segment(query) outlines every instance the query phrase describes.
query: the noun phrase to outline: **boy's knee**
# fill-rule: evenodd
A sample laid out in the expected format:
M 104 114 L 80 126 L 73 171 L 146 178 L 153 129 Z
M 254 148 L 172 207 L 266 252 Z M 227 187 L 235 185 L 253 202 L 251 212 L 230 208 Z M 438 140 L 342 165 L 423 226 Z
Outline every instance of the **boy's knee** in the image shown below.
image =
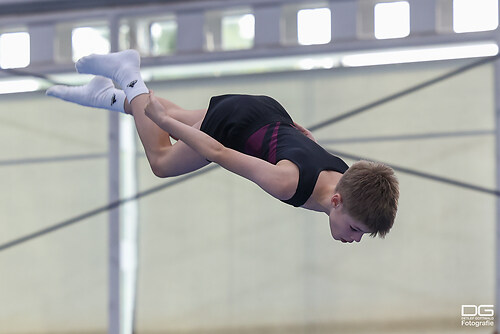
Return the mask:
M 150 165 L 151 167 L 151 169 L 154 175 L 159 178 L 166 178 L 172 176 L 160 162 L 158 158 L 157 160 L 151 161 Z
M 161 178 L 166 178 L 170 176 L 171 175 L 169 175 L 161 170 L 155 169 L 156 168 L 152 168 L 153 173 L 156 177 Z

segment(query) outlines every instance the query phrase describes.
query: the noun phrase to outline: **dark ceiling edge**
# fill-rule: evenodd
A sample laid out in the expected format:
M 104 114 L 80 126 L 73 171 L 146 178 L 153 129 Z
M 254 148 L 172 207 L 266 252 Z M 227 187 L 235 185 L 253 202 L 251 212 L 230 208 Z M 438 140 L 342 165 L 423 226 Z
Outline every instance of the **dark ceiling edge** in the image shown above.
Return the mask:
M 16 16 L 53 13 L 62 12 L 84 10 L 103 9 L 145 6 L 150 5 L 169 4 L 184 5 L 187 3 L 199 3 L 202 7 L 204 3 L 216 2 L 223 7 L 228 3 L 237 3 L 242 0 L 82 0 L 78 1 L 74 0 L 48 0 L 44 1 L 36 0 L 30 0 L 16 3 L 0 4 L 0 20 L 4 17 L 16 15 Z M 255 3 L 266 4 L 268 0 L 247 0 L 248 3 Z M 297 3 L 310 1 L 314 2 L 314 0 L 289 0 L 290 3 Z M 331 2 L 349 2 L 358 0 L 328 0 Z M 280 3 L 288 3 L 284 0 L 279 0 Z
M 199 0 L 116 0 L 89 0 L 79 1 L 57 0 L 43 2 L 37 1 L 33 1 L 0 5 L 0 17 L 10 15 L 23 15 L 58 12 L 63 11 L 85 10 L 102 8 L 119 7 L 144 5 L 186 2 L 193 2 Z

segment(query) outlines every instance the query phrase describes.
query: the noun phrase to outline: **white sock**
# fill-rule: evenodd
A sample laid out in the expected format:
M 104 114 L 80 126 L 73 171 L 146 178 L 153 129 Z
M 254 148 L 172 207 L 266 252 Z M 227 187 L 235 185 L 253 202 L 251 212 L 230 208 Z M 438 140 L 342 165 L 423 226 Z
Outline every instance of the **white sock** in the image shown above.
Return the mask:
M 124 92 L 115 88 L 112 80 L 103 77 L 95 76 L 88 84 L 81 86 L 69 86 L 57 85 L 50 88 L 46 91 L 46 95 L 54 97 L 85 106 L 106 109 L 124 113 L 124 104 L 126 96 Z
M 134 50 L 127 50 L 119 52 L 103 55 L 92 55 L 81 58 L 75 65 L 78 72 L 103 76 L 111 79 L 118 83 L 125 93 L 129 102 L 138 95 L 143 94 L 148 94 L 149 90 L 144 83 L 140 74 L 140 56 L 138 52 Z

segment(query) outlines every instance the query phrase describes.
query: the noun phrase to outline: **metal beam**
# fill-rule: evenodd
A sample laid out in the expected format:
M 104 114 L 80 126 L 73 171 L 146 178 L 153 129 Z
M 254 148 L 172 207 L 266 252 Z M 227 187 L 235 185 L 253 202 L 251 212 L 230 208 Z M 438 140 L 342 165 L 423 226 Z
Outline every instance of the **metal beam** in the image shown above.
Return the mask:
M 120 207 L 114 207 L 109 211 L 108 232 L 108 248 L 109 252 L 108 261 L 108 334 L 120 334 Z M 119 133 L 119 122 L 118 113 L 113 112 L 109 114 L 109 127 L 108 131 L 109 135 L 108 182 L 108 198 L 110 203 L 118 201 L 120 193 L 120 172 Z
M 161 66 L 218 61 L 282 57 L 283 56 L 354 52 L 377 49 L 381 50 L 386 49 L 429 46 L 434 45 L 491 41 L 496 40 L 496 32 L 492 31 L 460 34 L 450 33 L 437 33 L 440 15 L 436 9 L 442 0 L 412 0 L 411 22 L 412 32 L 409 37 L 400 39 L 374 40 L 371 25 L 364 24 L 373 18 L 373 3 L 363 2 L 358 6 L 356 2 L 351 0 L 341 1 L 331 0 L 329 5 L 332 11 L 332 44 L 302 46 L 295 43 L 283 43 L 280 36 L 287 32 L 292 35 L 287 40 L 296 40 L 296 22 L 292 19 L 287 20 L 288 29 L 279 29 L 284 9 L 291 9 L 307 6 L 307 2 L 297 0 L 225 0 L 213 1 L 173 1 L 141 2 L 142 6 L 116 6 L 104 11 L 96 7 L 86 10 L 59 12 L 21 16 L 0 16 L 0 29 L 23 25 L 30 27 L 44 27 L 43 31 L 38 32 L 43 38 L 32 38 L 32 53 L 35 57 L 26 71 L 41 73 L 56 73 L 74 71 L 74 66 L 71 60 L 71 22 L 80 22 L 99 19 L 111 21 L 129 17 L 166 15 L 177 14 L 178 28 L 178 51 L 172 55 L 155 57 L 145 57 L 142 61 L 143 66 Z M 255 48 L 244 50 L 206 52 L 203 47 L 204 41 L 204 21 L 207 11 L 222 10 L 236 6 L 253 7 L 256 18 Z M 52 34 L 57 41 L 54 57 L 51 62 L 45 46 L 53 40 L 46 38 Z M 363 38 L 358 37 L 357 26 L 362 22 L 366 29 L 359 29 Z M 0 77 L 10 77 L 10 73 L 0 71 Z M 220 39 L 219 32 L 214 38 Z
M 118 6 L 136 6 L 139 2 L 141 5 L 158 4 L 164 4 L 180 2 L 179 0 L 110 0 L 90 0 L 82 1 L 66 0 L 32 1 L 17 1 L 4 4 L 0 4 L 0 11 L 1 15 L 19 15 L 66 11 L 71 10 L 80 10 L 111 7 L 110 8 Z M 184 0 L 184 2 L 193 2 L 196 0 Z
M 320 139 L 319 141 L 321 145 L 356 144 L 361 143 L 388 142 L 397 142 L 415 140 L 427 140 L 443 138 L 455 138 L 479 136 L 492 136 L 497 133 L 493 130 L 469 130 L 465 131 L 441 132 L 409 134 L 405 135 L 379 136 L 357 137 L 337 138 L 330 138 Z
M 109 241 L 108 247 L 109 251 L 108 268 L 108 334 L 120 334 L 121 293 L 121 279 L 120 264 L 121 260 L 120 247 L 120 207 L 116 207 L 110 210 L 109 217 L 109 233 L 108 237 Z M 109 149 L 108 166 L 109 202 L 114 202 L 120 200 L 120 141 L 120 123 L 119 114 L 115 112 L 110 112 L 108 120 L 108 129 Z M 118 50 L 118 31 L 117 24 L 112 18 L 111 23 L 111 50 Z
M 270 0 L 88 0 L 84 1 L 64 0 L 33 0 L 29 1 L 15 1 L 5 4 L 0 3 L 0 20 L 15 15 L 15 16 L 22 15 L 40 19 L 45 15 L 53 15 L 58 16 L 65 15 L 69 13 L 89 11 L 95 11 L 100 13 L 112 11 L 115 12 L 127 12 L 140 15 L 143 10 L 148 10 L 154 7 L 157 12 L 158 8 L 168 8 L 168 10 L 176 11 L 182 9 L 196 10 L 221 9 L 232 7 L 241 7 L 243 6 L 250 7 L 269 4 Z M 297 3 L 306 4 L 309 2 L 317 4 L 318 0 L 272 0 L 273 3 L 285 5 Z M 358 0 L 329 0 L 332 2 L 355 2 Z

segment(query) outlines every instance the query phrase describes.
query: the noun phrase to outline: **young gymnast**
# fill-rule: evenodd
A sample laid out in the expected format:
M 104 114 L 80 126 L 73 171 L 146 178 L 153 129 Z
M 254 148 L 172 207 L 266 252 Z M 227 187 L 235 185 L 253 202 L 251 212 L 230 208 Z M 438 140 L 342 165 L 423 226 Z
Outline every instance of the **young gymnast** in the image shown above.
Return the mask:
M 82 58 L 76 64 L 76 70 L 81 73 L 97 75 L 89 84 L 76 87 L 55 85 L 46 91 L 48 95 L 82 105 L 123 112 L 133 116 L 137 130 L 153 172 L 157 177 L 169 177 L 189 173 L 214 162 L 228 170 L 252 181 L 272 196 L 290 205 L 328 214 L 331 234 L 334 239 L 346 243 L 359 242 L 364 234 L 384 237 L 392 227 L 395 219 L 399 196 L 398 181 L 392 169 L 386 165 L 361 160 L 349 167 L 339 158 L 332 155 L 318 145 L 309 131 L 294 122 L 282 106 L 275 100 L 267 96 L 227 95 L 212 97 L 207 110 L 185 110 L 169 101 L 155 96 L 145 85 L 140 74 L 140 56 L 134 49 L 106 55 L 93 55 Z M 123 90 L 114 88 L 113 81 L 117 83 Z M 179 139 L 173 146 L 169 138 Z

